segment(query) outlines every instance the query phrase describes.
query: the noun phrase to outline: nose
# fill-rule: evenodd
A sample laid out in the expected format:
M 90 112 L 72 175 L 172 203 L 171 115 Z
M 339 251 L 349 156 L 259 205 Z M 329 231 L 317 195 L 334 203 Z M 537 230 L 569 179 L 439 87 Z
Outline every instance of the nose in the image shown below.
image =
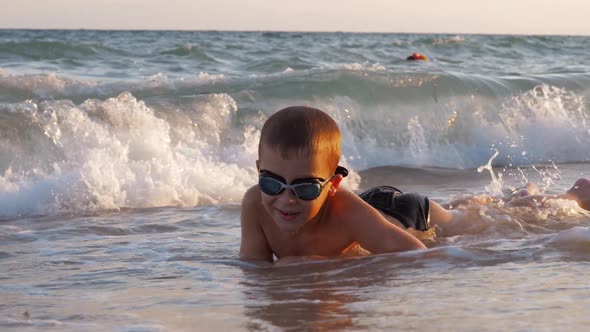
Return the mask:
M 297 198 L 294 193 L 291 189 L 286 189 L 281 193 L 280 193 L 278 198 L 276 198 L 282 202 L 280 203 L 294 204 Z

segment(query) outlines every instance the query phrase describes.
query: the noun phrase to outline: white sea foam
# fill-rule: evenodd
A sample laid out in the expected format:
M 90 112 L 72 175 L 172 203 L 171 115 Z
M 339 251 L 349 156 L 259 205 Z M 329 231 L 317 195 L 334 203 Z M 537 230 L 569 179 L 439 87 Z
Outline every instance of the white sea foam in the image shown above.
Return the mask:
M 223 202 L 237 202 L 248 186 L 255 184 L 254 154 L 256 150 L 252 145 L 257 144 L 256 132 L 246 132 L 240 144 L 220 144 L 230 128 L 231 118 L 236 111 L 236 105 L 232 98 L 226 95 L 212 95 L 195 110 L 198 115 L 187 123 L 170 123 L 156 116 L 154 111 L 128 93 L 123 93 L 117 97 L 104 100 L 88 100 L 79 106 L 62 102 L 43 102 L 32 115 L 64 158 L 47 167 L 38 166 L 27 169 L 14 165 L 8 168 L 0 178 L 0 214 L 10 215 L 115 209 L 126 207 L 147 207 L 173 205 L 185 206 Z
M 362 64 L 360 63 L 354 63 L 344 64 L 339 66 L 335 66 L 336 69 L 340 68 L 352 71 L 383 71 L 387 69 L 382 65 L 378 63 L 369 63 L 367 62 Z
M 354 167 L 359 169 L 386 165 L 429 166 L 456 168 L 475 168 L 486 163 L 496 149 L 500 152 L 493 165 L 528 165 L 536 163 L 579 161 L 589 161 L 590 134 L 588 130 L 590 118 L 586 111 L 584 98 L 568 90 L 543 85 L 517 96 L 508 98 L 501 106 L 486 97 L 448 97 L 431 104 L 398 103 L 394 106 L 382 105 L 362 105 L 347 97 L 334 98 L 327 103 L 336 105 L 339 113 L 346 109 L 346 116 L 338 121 L 344 132 L 344 153 Z
M 71 94 L 77 94 L 86 93 L 97 88 L 97 83 L 92 81 L 73 80 L 59 75 L 55 73 L 15 75 L 13 74 L 0 72 L 0 87 L 11 90 L 21 90 L 26 91 L 43 98 L 49 98 L 56 95 Z
M 207 72 L 200 72 L 198 76 L 197 77 L 201 80 L 207 83 L 210 83 L 220 81 L 224 79 L 225 78 L 223 74 L 218 74 L 218 75 L 206 73 Z

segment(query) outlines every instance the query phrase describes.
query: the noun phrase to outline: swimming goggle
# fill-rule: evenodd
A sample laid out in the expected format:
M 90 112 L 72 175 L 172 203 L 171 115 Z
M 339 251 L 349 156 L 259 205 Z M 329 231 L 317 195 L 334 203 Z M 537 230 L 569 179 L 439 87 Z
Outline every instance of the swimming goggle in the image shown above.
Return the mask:
M 344 167 L 338 166 L 333 176 L 325 180 L 320 178 L 312 178 L 295 180 L 292 185 L 286 184 L 283 178 L 266 171 L 262 171 L 259 176 L 259 188 L 265 194 L 273 196 L 281 194 L 286 189 L 290 189 L 297 198 L 304 200 L 313 200 L 319 197 L 325 186 L 335 175 L 340 174 L 344 176 L 348 175 L 348 171 Z

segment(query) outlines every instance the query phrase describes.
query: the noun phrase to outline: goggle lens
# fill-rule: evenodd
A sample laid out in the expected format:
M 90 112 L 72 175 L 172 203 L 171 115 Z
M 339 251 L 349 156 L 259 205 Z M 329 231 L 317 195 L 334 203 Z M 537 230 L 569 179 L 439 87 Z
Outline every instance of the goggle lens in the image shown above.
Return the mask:
M 297 198 L 304 200 L 313 200 L 317 198 L 320 194 L 323 188 L 322 184 L 318 182 L 311 182 L 297 183 L 292 185 L 288 185 L 278 180 L 268 176 L 261 175 L 259 178 L 259 187 L 262 192 L 268 195 L 274 196 L 278 195 L 284 191 L 284 189 L 291 189 Z
M 282 183 L 275 179 L 268 177 L 264 176 L 260 176 L 259 180 L 259 184 L 260 190 L 266 194 L 271 195 L 277 195 L 281 193 L 284 189 L 282 185 Z

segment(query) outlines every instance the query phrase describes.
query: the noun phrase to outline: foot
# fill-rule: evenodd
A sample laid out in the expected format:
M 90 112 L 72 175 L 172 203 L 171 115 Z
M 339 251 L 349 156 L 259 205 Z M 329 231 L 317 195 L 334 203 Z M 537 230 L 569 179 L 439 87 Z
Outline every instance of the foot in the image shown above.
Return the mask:
M 578 203 L 583 209 L 590 210 L 590 179 L 583 178 L 577 180 L 572 187 L 565 193 L 575 199 Z

